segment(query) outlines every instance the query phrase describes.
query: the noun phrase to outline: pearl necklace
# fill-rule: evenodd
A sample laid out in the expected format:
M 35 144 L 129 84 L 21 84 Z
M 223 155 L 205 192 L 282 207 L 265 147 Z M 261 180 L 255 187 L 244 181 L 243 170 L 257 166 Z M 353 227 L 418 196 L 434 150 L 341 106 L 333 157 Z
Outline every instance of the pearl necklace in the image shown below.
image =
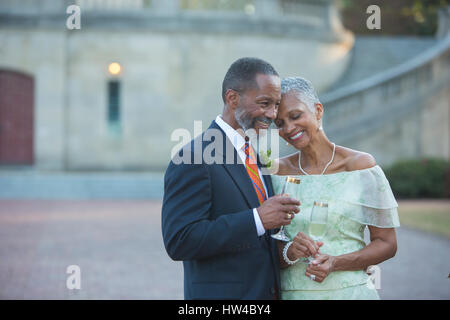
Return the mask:
M 333 151 L 331 160 L 327 163 L 321 174 L 322 175 L 323 175 L 331 163 L 333 162 L 335 154 L 335 148 L 336 146 L 334 142 L 333 145 Z M 305 172 L 301 165 L 301 152 L 299 151 L 298 165 L 300 170 L 306 175 L 309 175 L 306 171 Z

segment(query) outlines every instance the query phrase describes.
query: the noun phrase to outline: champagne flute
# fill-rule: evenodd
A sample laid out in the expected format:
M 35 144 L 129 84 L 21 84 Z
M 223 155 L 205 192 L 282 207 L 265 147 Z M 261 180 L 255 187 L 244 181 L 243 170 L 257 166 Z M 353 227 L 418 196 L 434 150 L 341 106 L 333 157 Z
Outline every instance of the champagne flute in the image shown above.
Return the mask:
M 325 234 L 327 229 L 328 211 L 328 203 L 315 201 L 311 213 L 309 226 L 308 231 L 310 237 L 316 242 L 321 240 Z M 311 256 L 303 260 L 309 264 L 315 259 Z
M 289 183 L 299 184 L 301 179 L 288 176 L 287 176 L 284 183 L 281 193 L 283 195 L 286 193 L 287 189 Z M 271 237 L 277 240 L 288 242 L 290 241 L 290 238 L 286 236 L 285 232 L 284 231 L 284 226 L 281 226 L 280 231 L 275 234 L 271 235 Z

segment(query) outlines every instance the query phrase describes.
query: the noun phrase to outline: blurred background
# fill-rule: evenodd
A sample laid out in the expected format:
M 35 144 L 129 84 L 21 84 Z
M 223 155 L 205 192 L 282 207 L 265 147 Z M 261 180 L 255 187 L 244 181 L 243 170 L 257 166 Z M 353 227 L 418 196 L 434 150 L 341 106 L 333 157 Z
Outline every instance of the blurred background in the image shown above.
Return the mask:
M 222 80 L 230 64 L 240 57 L 255 56 L 269 61 L 282 77 L 302 76 L 312 81 L 325 108 L 324 129 L 329 139 L 340 145 L 371 153 L 385 172 L 398 199 L 401 227 L 398 231 L 399 250 L 394 258 L 381 264 L 381 297 L 385 299 L 450 299 L 450 287 L 450 2 L 443 0 L 426 1 L 326 0 L 0 0 L 0 299 L 183 299 L 182 264 L 169 259 L 162 244 L 160 220 L 164 173 L 175 145 L 171 135 L 175 129 L 184 128 L 194 134 L 194 121 L 202 121 L 204 131 L 222 110 L 221 89 Z M 66 286 L 68 265 L 81 266 L 81 290 L 69 290 Z M 72 13 L 65 10 L 72 4 L 80 7 L 80 29 L 69 29 L 66 24 Z M 372 13 L 366 10 L 371 4 L 380 7 L 380 29 L 370 29 L 366 23 Z M 295 152 L 280 142 L 281 155 Z

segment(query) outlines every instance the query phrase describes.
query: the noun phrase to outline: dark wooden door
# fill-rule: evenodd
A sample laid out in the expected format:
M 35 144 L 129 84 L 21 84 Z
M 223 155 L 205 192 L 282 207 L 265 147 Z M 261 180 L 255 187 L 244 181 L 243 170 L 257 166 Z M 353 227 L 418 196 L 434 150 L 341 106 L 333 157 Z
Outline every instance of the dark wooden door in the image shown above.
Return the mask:
M 34 104 L 34 82 L 33 78 L 21 73 L 4 70 L 0 70 L 0 164 L 23 164 L 28 165 L 33 164 L 34 160 L 33 140 Z

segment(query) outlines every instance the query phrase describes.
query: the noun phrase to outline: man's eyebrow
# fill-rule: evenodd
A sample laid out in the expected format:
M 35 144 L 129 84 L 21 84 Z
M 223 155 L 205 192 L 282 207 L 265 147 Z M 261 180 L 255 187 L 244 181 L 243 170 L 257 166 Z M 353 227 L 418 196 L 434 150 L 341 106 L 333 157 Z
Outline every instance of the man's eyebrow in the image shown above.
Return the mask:
M 257 100 L 262 99 L 267 99 L 274 100 L 271 96 L 263 95 L 261 96 L 256 97 L 256 99 L 259 99 Z M 279 101 L 281 100 L 276 100 Z

